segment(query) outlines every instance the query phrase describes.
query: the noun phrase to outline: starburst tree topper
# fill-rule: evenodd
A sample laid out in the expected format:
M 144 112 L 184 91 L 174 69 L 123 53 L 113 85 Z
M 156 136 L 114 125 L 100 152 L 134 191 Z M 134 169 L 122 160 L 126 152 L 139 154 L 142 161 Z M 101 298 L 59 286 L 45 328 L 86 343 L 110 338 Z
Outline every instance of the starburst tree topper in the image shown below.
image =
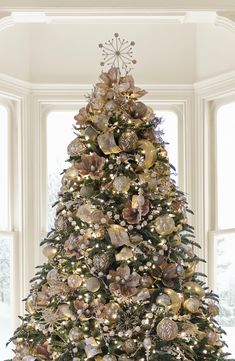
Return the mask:
M 134 40 L 130 42 L 128 41 L 120 38 L 118 33 L 114 33 L 114 38 L 105 42 L 104 44 L 100 43 L 99 46 L 102 50 L 103 61 L 99 64 L 102 66 L 106 66 L 105 65 L 113 67 L 115 66 L 116 67 L 124 69 L 128 74 L 132 68 L 131 66 L 137 62 L 133 57 L 133 47 L 135 44 Z

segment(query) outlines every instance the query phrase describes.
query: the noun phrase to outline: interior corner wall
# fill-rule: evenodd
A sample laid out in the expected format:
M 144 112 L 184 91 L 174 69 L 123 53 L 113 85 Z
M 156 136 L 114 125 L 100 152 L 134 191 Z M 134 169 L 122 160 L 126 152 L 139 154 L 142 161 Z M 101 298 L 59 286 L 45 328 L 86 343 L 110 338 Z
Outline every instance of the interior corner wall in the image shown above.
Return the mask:
M 222 74 L 230 72 L 235 70 L 235 33 L 227 29 L 211 24 L 198 24 L 197 27 L 196 45 L 197 61 L 196 60 L 197 68 L 197 81 L 199 81 L 213 77 Z
M 16 26 L 12 26 L 0 31 L 0 54 L 1 52 L 0 61 L 0 73 L 1 73 L 26 81 L 30 81 L 30 50 L 29 25 L 23 24 L 19 24 Z

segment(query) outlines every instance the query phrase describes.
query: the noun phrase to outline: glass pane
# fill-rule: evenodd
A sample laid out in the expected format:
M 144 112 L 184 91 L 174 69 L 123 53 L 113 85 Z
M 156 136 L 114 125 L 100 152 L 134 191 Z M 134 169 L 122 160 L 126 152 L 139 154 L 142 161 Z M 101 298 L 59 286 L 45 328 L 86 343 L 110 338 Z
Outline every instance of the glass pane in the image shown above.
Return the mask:
M 10 240 L 0 236 L 0 344 L 1 356 L 3 360 L 10 357 L 11 353 L 10 349 L 6 349 L 5 345 L 11 336 L 12 331 L 11 328 L 11 319 L 10 314 L 11 316 L 10 301 Z
M 61 177 L 60 173 L 66 168 L 70 165 L 64 160 L 68 159 L 67 151 L 67 147 L 71 140 L 75 138 L 72 125 L 73 123 L 73 118 L 77 111 L 55 111 L 50 113 L 47 118 L 47 161 L 48 203 L 48 230 L 54 225 L 55 209 L 51 208 L 53 204 L 57 199 L 57 194 L 60 188 L 61 184 Z
M 215 248 L 215 269 L 214 273 L 215 281 L 215 289 L 216 293 L 220 296 L 220 310 L 219 321 L 222 327 L 227 332 L 227 336 L 225 338 L 229 346 L 229 350 L 235 358 L 235 345 L 234 341 L 235 337 L 235 269 L 234 255 L 235 251 L 235 233 L 231 234 L 216 235 L 214 240 Z
M 161 125 L 162 130 L 163 128 L 164 134 L 163 138 L 165 142 L 169 143 L 166 147 L 167 150 L 169 155 L 169 160 L 172 165 L 176 168 L 176 171 L 178 171 L 178 119 L 177 114 L 171 111 L 156 111 L 156 115 L 163 118 L 163 122 Z M 178 176 L 176 175 L 177 176 L 173 177 L 176 181 L 177 183 L 178 181 Z
M 9 183 L 8 176 L 8 119 L 7 112 L 6 108 L 0 105 L 0 197 L 1 201 L 0 212 L 0 230 L 7 230 L 9 226 L 8 221 L 9 221 L 8 212 L 9 212 L 8 205 L 8 181 Z
M 235 228 L 234 206 L 235 202 L 235 186 L 234 188 L 235 170 L 234 166 L 231 162 L 231 158 L 235 153 L 235 102 L 220 107 L 217 113 L 217 168 L 218 176 L 217 174 L 218 184 L 218 203 L 217 207 L 218 211 L 218 225 L 219 229 L 231 228 Z

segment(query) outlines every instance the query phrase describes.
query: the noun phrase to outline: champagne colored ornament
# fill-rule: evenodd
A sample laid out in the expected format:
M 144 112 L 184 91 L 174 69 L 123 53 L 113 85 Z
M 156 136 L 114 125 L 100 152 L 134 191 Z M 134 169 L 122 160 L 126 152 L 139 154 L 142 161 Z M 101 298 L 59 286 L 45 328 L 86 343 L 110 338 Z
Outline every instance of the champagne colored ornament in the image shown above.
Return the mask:
M 72 157 L 74 157 L 80 155 L 84 152 L 86 148 L 84 144 L 77 138 L 76 138 L 68 145 L 67 149 L 67 153 Z
M 135 119 L 142 118 L 146 115 L 147 111 L 147 106 L 142 102 L 131 102 L 130 107 L 130 112 L 131 116 Z
M 96 338 L 90 337 L 85 339 L 85 349 L 86 355 L 88 359 L 93 358 L 95 355 L 103 353 L 102 352 L 102 351 L 99 344 L 95 339 Z
M 168 318 L 164 318 L 158 323 L 157 328 L 157 334 L 160 339 L 165 341 L 169 341 L 174 340 L 177 336 L 179 331 L 178 328 L 177 323 L 172 320 Z
M 68 304 L 62 304 L 58 306 L 58 310 L 59 314 L 60 314 L 66 318 L 68 319 L 72 319 L 74 318 L 74 314 L 70 308 Z
M 81 205 L 78 209 L 76 215 L 80 218 L 82 222 L 91 223 L 92 217 L 92 211 L 93 211 L 90 204 L 83 204 L 85 205 Z
M 130 246 L 130 243 L 128 234 L 124 227 L 114 224 L 112 224 L 107 230 L 112 244 L 116 247 L 121 247 L 119 246 L 125 245 Z
M 185 300 L 184 304 L 184 308 L 188 311 L 192 313 L 196 313 L 199 312 L 200 302 L 200 300 L 199 299 L 195 297 L 192 297 Z
M 159 295 L 156 299 L 156 303 L 158 304 L 166 307 L 171 305 L 171 298 L 166 294 L 161 294 L 163 295 Z
M 133 253 L 131 249 L 132 248 L 125 247 L 124 246 L 120 252 L 116 254 L 115 259 L 116 257 L 116 261 L 126 261 L 132 258 L 133 257 Z
M 113 189 L 118 192 L 123 193 L 129 192 L 128 191 L 130 187 L 131 182 L 129 177 L 123 176 L 119 176 L 115 178 L 113 182 Z
M 176 292 L 170 288 L 165 288 L 164 290 L 164 294 L 165 293 L 169 296 L 171 301 L 171 304 L 168 309 L 173 311 L 173 313 L 177 314 L 181 307 L 182 301 L 182 297 Z
M 138 143 L 138 148 L 142 149 L 145 158 L 140 164 L 141 167 L 146 168 L 148 169 L 152 167 L 152 166 L 155 162 L 156 158 L 156 150 L 154 146 L 150 141 L 146 140 L 139 140 Z
M 80 287 L 82 283 L 82 279 L 79 275 L 73 274 L 75 275 L 70 275 L 68 278 L 68 286 L 71 288 L 76 289 Z
M 129 339 L 125 341 L 124 344 L 124 348 L 127 354 L 131 354 L 135 352 L 136 350 L 136 343 L 133 339 Z
M 71 167 L 67 169 L 65 173 L 66 177 L 72 180 L 78 179 L 77 178 L 79 175 L 78 170 L 76 168 L 72 167 Z
M 77 327 L 73 327 L 69 332 L 69 336 L 70 340 L 74 341 L 72 342 L 77 342 L 83 338 L 83 331 L 82 331 Z
M 52 269 L 51 269 L 48 273 L 46 278 L 49 285 L 53 285 L 58 283 L 58 273 L 56 269 L 54 268 Z
M 205 291 L 198 283 L 194 282 L 187 282 L 183 285 L 190 293 L 194 294 L 195 293 L 201 298 L 205 296 Z
M 52 259 L 56 256 L 57 252 L 57 248 L 51 245 L 49 245 L 43 248 L 43 255 L 49 259 Z
M 115 153 L 113 154 L 120 153 L 121 151 L 121 150 L 117 145 L 112 131 L 108 131 L 108 132 L 102 134 L 97 137 L 98 144 L 103 153 L 107 155 L 110 154 Z
M 103 114 L 99 114 L 95 115 L 92 119 L 92 121 L 97 129 L 101 131 L 106 131 L 108 128 L 109 118 L 107 117 Z
M 86 279 L 85 283 L 87 290 L 94 293 L 98 291 L 99 290 L 101 285 L 100 286 L 100 281 L 95 277 L 91 277 L 87 279 Z
M 138 138 L 135 132 L 130 130 L 128 131 L 124 131 L 126 132 L 122 133 L 119 139 L 119 145 L 122 150 L 128 152 L 132 151 L 136 149 L 138 144 Z
M 81 197 L 88 198 L 89 198 L 93 196 L 95 191 L 94 190 L 93 186 L 91 185 L 85 185 L 81 187 L 80 192 Z
M 96 254 L 93 258 L 93 265 L 97 272 L 98 271 L 106 271 L 109 266 L 111 262 L 111 259 L 109 254 L 107 253 L 104 253 L 100 254 Z
M 174 231 L 175 227 L 175 223 L 173 218 L 168 215 L 164 215 L 156 218 L 155 223 L 154 221 L 155 228 L 157 232 L 158 233 L 163 236 L 171 234 Z

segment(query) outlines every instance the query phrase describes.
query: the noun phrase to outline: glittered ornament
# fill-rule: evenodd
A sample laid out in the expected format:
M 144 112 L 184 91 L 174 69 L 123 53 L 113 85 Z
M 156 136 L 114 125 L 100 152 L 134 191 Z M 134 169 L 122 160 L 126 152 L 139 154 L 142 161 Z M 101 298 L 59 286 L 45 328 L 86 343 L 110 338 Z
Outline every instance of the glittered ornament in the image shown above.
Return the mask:
M 97 272 L 98 271 L 106 271 L 109 266 L 111 262 L 111 259 L 109 254 L 107 253 L 104 253 L 100 254 L 96 254 L 93 258 L 93 265 Z
M 81 197 L 88 198 L 92 197 L 92 196 L 94 193 L 95 192 L 93 186 L 91 185 L 85 185 L 81 187 L 80 192 Z
M 185 300 L 184 304 L 184 308 L 191 313 L 197 313 L 199 310 L 200 305 L 200 301 L 199 299 L 195 297 L 192 297 Z
M 78 327 L 74 327 L 69 331 L 69 335 L 68 335 L 70 340 L 74 342 L 78 342 L 79 340 L 83 338 L 83 331 L 81 331 Z
M 136 102 L 132 101 L 134 102 L 130 102 L 129 107 L 131 116 L 135 119 L 142 118 L 146 115 L 147 111 L 147 106 L 142 102 Z
M 84 152 L 86 148 L 84 144 L 77 138 L 76 138 L 68 145 L 67 149 L 67 153 L 72 157 L 74 157 L 80 155 Z
M 55 221 L 55 225 L 56 231 L 61 232 L 65 232 L 69 226 L 68 220 L 67 218 L 62 216 L 58 216 Z
M 97 292 L 99 290 L 100 286 L 100 281 L 95 277 L 91 277 L 87 279 L 86 278 L 85 284 L 88 291 L 93 292 Z
M 117 145 L 112 131 L 108 131 L 108 132 L 102 134 L 98 136 L 97 140 L 98 142 L 98 144 L 103 153 L 107 155 L 109 154 L 116 153 L 120 153 L 121 151 L 121 149 Z
M 157 328 L 157 334 L 160 339 L 165 341 L 169 341 L 173 340 L 177 337 L 179 329 L 178 331 L 178 328 L 177 323 L 172 320 L 168 318 L 164 318 L 158 323 Z
M 140 166 L 147 169 L 151 168 L 154 163 L 155 163 L 156 157 L 156 150 L 154 146 L 150 141 L 146 140 L 139 140 L 137 146 L 141 149 L 144 156 L 144 160 L 140 162 Z
M 135 150 L 137 147 L 138 142 L 138 138 L 135 132 L 133 131 L 124 131 L 126 132 L 122 133 L 119 139 L 119 145 L 122 150 L 127 152 Z
M 171 234 L 174 231 L 175 227 L 175 223 L 173 218 L 168 215 L 164 215 L 156 218 L 155 223 L 154 221 L 155 228 L 157 232 L 158 233 L 163 236 Z
M 74 274 L 76 275 L 70 275 L 68 278 L 68 286 L 71 288 L 75 289 L 80 287 L 82 283 L 82 278 L 78 275 Z
M 124 344 L 124 350 L 125 350 L 127 354 L 131 354 L 135 352 L 136 348 L 136 343 L 133 339 L 129 339 L 125 341 Z
M 125 176 L 119 176 L 115 178 L 113 182 L 113 189 L 118 192 L 123 193 L 129 192 L 128 191 L 130 187 L 130 178 Z
M 43 255 L 49 259 L 52 259 L 56 256 L 57 252 L 57 248 L 51 245 L 49 245 L 43 248 Z

